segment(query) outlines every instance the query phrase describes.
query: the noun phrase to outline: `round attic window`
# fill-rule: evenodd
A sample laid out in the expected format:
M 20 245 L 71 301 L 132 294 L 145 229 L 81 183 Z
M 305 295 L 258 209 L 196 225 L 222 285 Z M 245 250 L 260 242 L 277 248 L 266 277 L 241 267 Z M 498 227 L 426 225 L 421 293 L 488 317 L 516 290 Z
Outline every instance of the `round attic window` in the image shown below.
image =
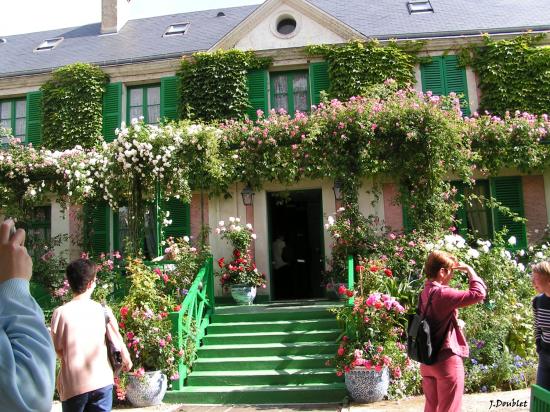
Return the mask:
M 291 17 L 283 17 L 277 24 L 276 28 L 278 33 L 282 35 L 289 35 L 293 33 L 296 29 L 297 25 L 297 23 L 295 19 Z

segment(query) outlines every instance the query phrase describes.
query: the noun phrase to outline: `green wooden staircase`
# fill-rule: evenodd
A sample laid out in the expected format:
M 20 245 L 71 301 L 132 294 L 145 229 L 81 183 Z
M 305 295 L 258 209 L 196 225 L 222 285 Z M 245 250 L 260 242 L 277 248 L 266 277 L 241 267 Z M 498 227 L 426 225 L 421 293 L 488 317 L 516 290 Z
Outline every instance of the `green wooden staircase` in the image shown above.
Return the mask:
M 337 349 L 336 339 L 341 332 L 334 316 L 328 309 L 330 305 L 318 302 L 314 305 L 296 304 L 289 305 L 279 304 L 256 305 L 248 307 L 217 307 L 208 327 L 192 371 L 189 375 L 185 386 L 180 390 L 167 392 L 163 402 L 195 404 L 290 404 L 341 403 L 347 394 L 342 379 L 336 376 L 334 369 L 326 366 L 326 361 L 334 355 Z

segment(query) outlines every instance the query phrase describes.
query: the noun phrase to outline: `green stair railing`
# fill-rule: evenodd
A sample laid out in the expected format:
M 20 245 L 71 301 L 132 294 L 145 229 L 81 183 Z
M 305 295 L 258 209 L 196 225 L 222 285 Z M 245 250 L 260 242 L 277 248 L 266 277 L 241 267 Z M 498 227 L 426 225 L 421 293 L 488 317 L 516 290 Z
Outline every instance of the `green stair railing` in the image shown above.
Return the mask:
M 550 391 L 547 390 L 537 385 L 531 385 L 531 395 L 530 412 L 550 412 Z
M 215 308 L 213 260 L 211 256 L 199 271 L 184 300 L 179 311 L 170 313 L 169 316 L 172 322 L 172 331 L 173 335 L 177 341 L 177 348 L 187 352 L 192 348 L 194 353 L 199 346 L 201 339 L 204 337 L 206 329 L 210 322 L 210 317 L 214 312 Z M 187 365 L 183 358 L 179 361 L 178 367 L 179 379 L 172 381 L 172 390 L 179 390 L 183 388 L 185 379 L 187 376 Z M 195 354 L 186 353 L 184 359 Z
M 355 285 L 354 280 L 354 257 L 352 256 L 348 256 L 347 258 L 348 280 L 348 288 L 349 290 L 353 290 Z M 350 297 L 347 302 L 349 303 L 347 304 L 353 305 L 354 301 L 354 297 Z

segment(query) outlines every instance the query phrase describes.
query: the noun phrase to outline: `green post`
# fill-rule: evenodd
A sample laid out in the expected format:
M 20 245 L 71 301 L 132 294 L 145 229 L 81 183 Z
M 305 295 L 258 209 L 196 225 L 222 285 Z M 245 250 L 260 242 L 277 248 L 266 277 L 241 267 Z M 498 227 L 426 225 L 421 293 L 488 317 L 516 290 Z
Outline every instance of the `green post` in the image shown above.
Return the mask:
M 213 314 L 215 311 L 215 303 L 214 282 L 215 280 L 213 266 L 213 259 L 211 256 L 206 262 L 206 267 L 207 271 L 206 275 L 207 283 L 207 290 L 206 290 L 208 301 L 210 305 L 211 311 Z
M 155 188 L 154 208 L 155 212 L 155 225 L 156 247 L 156 256 L 161 256 L 164 254 L 162 250 L 161 244 L 162 238 L 162 222 L 160 222 L 161 208 L 161 195 L 160 184 L 158 180 L 156 181 Z
M 349 290 L 353 290 L 354 286 L 354 259 L 351 255 L 347 257 L 348 278 L 348 288 Z M 348 301 L 349 304 L 353 304 L 355 298 L 351 297 L 350 297 Z
M 185 350 L 184 343 L 183 330 L 182 323 L 183 319 L 182 308 L 179 312 L 170 312 L 169 317 L 172 323 L 172 331 L 173 339 L 176 339 L 177 345 L 178 350 Z M 187 374 L 187 370 L 182 357 L 178 363 L 178 367 L 179 379 L 172 381 L 172 390 L 181 390 L 184 386 L 184 381 Z

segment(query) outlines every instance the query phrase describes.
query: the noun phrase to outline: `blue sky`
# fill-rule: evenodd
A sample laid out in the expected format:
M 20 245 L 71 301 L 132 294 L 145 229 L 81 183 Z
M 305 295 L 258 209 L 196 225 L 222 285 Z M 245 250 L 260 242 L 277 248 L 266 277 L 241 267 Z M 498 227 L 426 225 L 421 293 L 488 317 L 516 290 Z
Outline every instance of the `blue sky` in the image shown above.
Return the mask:
M 15 34 L 26 33 L 75 26 L 101 21 L 101 0 L 2 0 L 2 5 L 0 13 L 0 36 L 7 36 Z M 135 19 L 139 18 L 201 10 L 256 4 L 260 4 L 264 0 L 138 0 L 131 0 L 130 8 L 131 12 L 130 19 Z

